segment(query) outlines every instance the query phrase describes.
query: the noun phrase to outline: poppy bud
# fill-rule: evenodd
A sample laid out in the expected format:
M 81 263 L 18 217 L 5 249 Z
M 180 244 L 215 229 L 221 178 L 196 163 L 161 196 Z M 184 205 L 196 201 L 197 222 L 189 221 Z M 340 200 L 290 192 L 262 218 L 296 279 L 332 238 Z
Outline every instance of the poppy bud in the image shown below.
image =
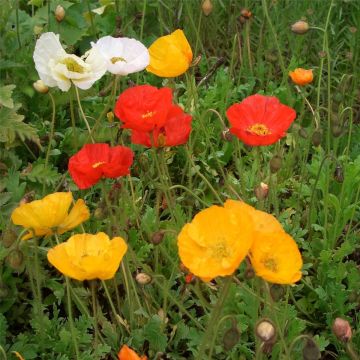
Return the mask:
M 273 324 L 270 320 L 266 319 L 261 319 L 257 324 L 255 330 L 256 335 L 257 335 L 260 340 L 266 343 L 270 343 L 274 342 L 276 336 L 276 332 L 275 328 Z
M 221 134 L 222 139 L 226 141 L 231 142 L 233 140 L 233 136 L 231 132 L 230 132 L 228 128 L 227 128 L 223 130 Z
M 211 13 L 213 9 L 213 5 L 211 1 L 212 0 L 204 0 L 201 7 L 202 7 L 202 10 L 205 16 L 209 16 Z
M 37 80 L 37 81 L 33 83 L 33 86 L 36 91 L 40 93 L 46 94 L 49 90 L 49 89 L 44 83 L 42 80 Z
M 111 111 L 106 114 L 107 120 L 111 123 L 115 122 L 114 121 L 114 113 Z
M 301 127 L 298 132 L 299 136 L 305 139 L 307 139 L 308 135 L 307 131 L 306 130 L 306 129 Z
M 305 34 L 309 29 L 309 25 L 306 21 L 300 20 L 291 25 L 291 31 L 297 34 Z
M 333 125 L 331 128 L 332 133 L 335 138 L 339 137 L 342 133 L 342 126 L 338 125 Z
M 9 247 L 16 241 L 17 237 L 17 235 L 14 230 L 10 229 L 6 229 L 3 233 L 1 239 L 4 246 L 4 247 L 8 248 Z
M 252 13 L 247 9 L 242 9 L 240 14 L 241 14 L 242 17 L 246 19 L 250 19 L 252 15 Z
M 357 32 L 357 28 L 353 26 L 351 27 L 349 27 L 349 31 L 354 34 Z
M 322 135 L 321 131 L 317 130 L 316 129 L 313 133 L 312 137 L 312 141 L 313 145 L 317 147 L 318 146 L 321 144 L 322 136 Z
M 229 351 L 239 342 L 240 338 L 240 333 L 236 325 L 236 323 L 234 320 L 233 323 L 232 327 L 225 332 L 223 337 L 223 341 L 224 349 L 227 351 Z
M 140 154 L 140 156 L 138 158 L 139 164 L 142 170 L 146 172 L 147 170 L 148 172 L 149 166 L 149 162 L 148 157 L 144 154 Z
M 270 169 L 271 173 L 276 173 L 281 168 L 282 164 L 282 159 L 279 155 L 274 155 L 270 161 Z
M 268 195 L 269 190 L 269 186 L 266 184 L 262 182 L 261 182 L 259 186 L 256 187 L 254 191 L 255 193 L 256 198 L 261 201 L 262 200 L 266 199 Z
M 105 218 L 106 212 L 103 208 L 99 207 L 100 208 L 96 208 L 94 212 L 94 216 L 97 220 L 101 220 Z
M 10 251 L 6 258 L 6 260 L 9 266 L 15 270 L 19 270 L 21 267 L 24 261 L 24 257 L 23 252 L 17 249 L 13 249 L 15 250 Z
M 151 243 L 155 245 L 159 245 L 163 240 L 165 233 L 163 230 L 162 230 L 155 232 L 152 236 L 150 242 L 151 240 Z
M 35 35 L 40 35 L 42 33 L 43 29 L 43 27 L 38 25 L 35 25 L 33 29 L 34 36 Z
M 60 22 L 64 19 L 65 15 L 65 10 L 61 5 L 57 5 L 56 9 L 55 10 L 55 17 L 58 22 Z
M 319 51 L 318 54 L 320 58 L 325 58 L 326 56 L 326 52 L 324 51 Z
M 321 358 L 321 353 L 315 341 L 310 338 L 307 338 L 305 345 L 302 352 L 304 360 L 317 360 Z
M 161 308 L 157 311 L 159 312 L 157 313 L 160 319 L 166 324 L 168 323 L 169 319 L 166 315 L 165 311 Z
M 195 283 L 196 277 L 191 273 L 190 273 L 186 275 L 185 278 L 185 282 L 186 284 Z
M 152 281 L 152 277 L 145 273 L 141 272 L 137 274 L 135 278 L 138 283 L 138 284 L 142 285 L 146 285 L 150 283 Z
M 6 299 L 9 294 L 9 290 L 7 286 L 3 284 L 0 284 L 0 299 Z
M 333 332 L 338 339 L 343 342 L 347 342 L 351 339 L 352 335 L 352 332 L 351 327 L 348 321 L 341 318 L 336 318 L 333 324 L 332 328 Z
M 278 284 L 273 284 L 270 288 L 270 294 L 273 300 L 275 301 L 279 301 L 284 295 L 285 291 L 284 287 Z

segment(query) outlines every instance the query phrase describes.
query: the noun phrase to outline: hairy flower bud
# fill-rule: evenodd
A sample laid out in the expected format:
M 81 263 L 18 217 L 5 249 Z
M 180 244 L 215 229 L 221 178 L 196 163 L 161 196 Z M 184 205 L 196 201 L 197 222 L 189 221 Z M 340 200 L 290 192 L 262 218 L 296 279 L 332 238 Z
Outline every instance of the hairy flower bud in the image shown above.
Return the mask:
M 16 241 L 17 237 L 17 235 L 14 230 L 10 229 L 6 229 L 2 234 L 1 238 L 2 244 L 3 242 L 4 247 L 8 248 L 9 247 Z
M 61 5 L 57 5 L 56 9 L 55 10 L 55 17 L 58 22 L 60 22 L 64 19 L 65 15 L 65 10 Z
M 256 335 L 257 335 L 260 340 L 266 343 L 272 343 L 275 339 L 276 335 L 276 331 L 274 326 L 272 322 L 270 320 L 266 319 L 261 319 L 257 324 L 255 330 Z
M 321 131 L 317 130 L 316 129 L 313 133 L 312 137 L 312 141 L 313 145 L 317 147 L 318 146 L 321 144 L 322 136 L 322 135 Z
M 310 338 L 307 338 L 307 339 L 302 352 L 304 360 L 317 360 L 321 358 L 321 353 L 315 341 Z
M 10 251 L 6 258 L 6 260 L 9 266 L 15 270 L 19 270 L 21 267 L 24 261 L 24 256 L 22 251 L 18 249 L 13 249 L 15 250 Z
M 300 20 L 291 25 L 291 31 L 297 34 L 305 34 L 309 29 L 309 25 L 306 21 Z
M 233 136 L 231 132 L 230 132 L 228 128 L 227 128 L 223 130 L 221 134 L 222 139 L 226 141 L 231 142 L 233 140 Z
M 344 174 L 342 166 L 338 164 L 335 169 L 334 176 L 334 178 L 337 182 L 342 183 L 344 180 Z
M 213 5 L 211 1 L 212 0 L 204 0 L 201 7 L 202 7 L 202 10 L 205 16 L 209 16 L 211 13 L 213 9 Z
M 229 329 L 224 333 L 223 340 L 224 349 L 227 351 L 229 351 L 239 342 L 240 338 L 240 333 L 235 321 L 233 321 L 233 323 L 230 329 Z
M 162 230 L 155 232 L 152 236 L 150 241 L 151 241 L 152 244 L 156 245 L 160 244 L 163 240 L 165 233 L 163 230 Z
M 266 199 L 268 195 L 269 191 L 269 186 L 265 183 L 261 182 L 259 186 L 256 187 L 254 191 L 255 193 L 256 198 L 261 201 L 262 200 Z
M 40 93 L 46 94 L 49 90 L 49 89 L 44 83 L 42 80 L 37 80 L 37 81 L 33 83 L 33 86 L 36 91 Z
M 137 274 L 135 278 L 137 282 L 141 285 L 145 285 L 149 284 L 152 280 L 152 278 L 149 274 L 142 272 L 141 272 Z
M 282 164 L 282 159 L 279 155 L 275 155 L 270 161 L 270 169 L 271 173 L 276 173 L 281 168 Z
M 299 136 L 305 139 L 307 139 L 308 135 L 308 134 L 305 128 L 301 127 L 298 132 Z
M 333 324 L 332 328 L 333 332 L 338 339 L 343 342 L 347 342 L 351 339 L 352 335 L 352 330 L 350 325 L 348 321 L 341 318 L 336 318 Z

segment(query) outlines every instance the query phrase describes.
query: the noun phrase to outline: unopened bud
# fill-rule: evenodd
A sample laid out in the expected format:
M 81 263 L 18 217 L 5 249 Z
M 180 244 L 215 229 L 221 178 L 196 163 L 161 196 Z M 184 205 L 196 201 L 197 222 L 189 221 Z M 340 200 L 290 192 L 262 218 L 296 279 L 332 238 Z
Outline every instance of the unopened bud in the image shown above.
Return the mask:
M 321 353 L 315 341 L 310 338 L 307 338 L 307 339 L 302 352 L 304 360 L 317 360 L 321 358 Z
M 106 212 L 102 207 L 97 207 L 99 208 L 96 208 L 94 212 L 94 216 L 97 220 L 101 220 L 105 218 Z
M 343 129 L 342 126 L 338 125 L 333 125 L 331 128 L 332 134 L 335 138 L 339 137 L 342 133 Z
M 343 169 L 341 165 L 337 165 L 334 172 L 334 178 L 337 182 L 342 183 L 344 180 L 344 174 Z
M 24 257 L 23 252 L 17 249 L 13 249 L 15 250 L 10 251 L 6 258 L 6 260 L 9 266 L 14 269 L 18 271 L 21 267 L 24 261 Z
M 137 282 L 141 285 L 145 285 L 149 284 L 152 280 L 152 277 L 148 274 L 141 272 L 142 273 L 138 273 L 135 278 Z
M 309 29 L 309 25 L 306 21 L 300 20 L 291 25 L 291 31 L 297 34 L 305 34 Z
M 307 139 L 308 135 L 307 130 L 305 128 L 301 127 L 298 132 L 299 136 L 305 139 Z
M 58 22 L 60 22 L 64 19 L 65 15 L 65 10 L 61 5 L 57 5 L 56 9 L 55 10 L 55 17 Z
M 209 16 L 211 13 L 213 9 L 213 5 L 211 1 L 212 0 L 204 0 L 201 7 L 202 7 L 202 10 L 205 16 Z
M 223 341 L 224 349 L 227 351 L 229 351 L 239 342 L 240 338 L 240 333 L 237 326 L 236 327 L 236 323 L 234 320 L 232 327 L 225 332 L 224 334 Z
M 322 135 L 321 131 L 317 130 L 316 129 L 313 133 L 312 137 L 312 141 L 313 145 L 317 147 L 318 146 L 321 144 L 322 136 Z
M 233 136 L 228 128 L 227 128 L 223 130 L 221 134 L 223 140 L 230 142 L 233 140 Z
M 270 288 L 270 294 L 272 298 L 275 302 L 279 301 L 284 295 L 285 294 L 285 290 L 284 287 L 278 284 L 272 284 Z
M 246 19 L 250 19 L 252 15 L 252 13 L 247 9 L 242 9 L 240 14 L 242 14 L 240 15 Z
M 40 93 L 46 94 L 49 90 L 49 89 L 44 83 L 42 80 L 37 80 L 37 81 L 33 83 L 33 86 L 36 91 Z
M 276 173 L 281 168 L 282 164 L 282 159 L 279 155 L 274 155 L 270 161 L 270 169 L 271 173 Z
M 151 240 L 151 243 L 155 245 L 159 245 L 163 240 L 165 233 L 163 230 L 162 230 L 155 232 L 152 236 L 150 242 Z
M 341 318 L 336 318 L 333 324 L 332 328 L 333 332 L 338 339 L 343 342 L 347 342 L 351 339 L 352 335 L 352 332 L 351 327 L 348 321 Z
M 42 33 L 43 29 L 43 27 L 38 25 L 36 25 L 33 27 L 33 31 L 34 35 L 40 35 Z
M 188 273 L 185 277 L 185 282 L 186 284 L 195 283 L 196 278 L 195 275 L 191 274 L 193 273 Z
M 326 52 L 322 50 L 318 52 L 318 54 L 320 58 L 325 58 L 326 56 Z
M 258 322 L 256 326 L 255 331 L 256 334 L 260 340 L 266 343 L 272 343 L 274 340 L 276 336 L 276 332 L 275 328 L 273 324 L 270 320 L 266 319 L 263 319 Z
M 4 247 L 8 248 L 9 247 L 16 241 L 17 237 L 17 235 L 14 230 L 10 229 L 6 229 L 3 233 L 1 238 L 2 244 L 3 242 Z
M 269 186 L 265 183 L 261 182 L 259 186 L 256 187 L 254 191 L 255 193 L 256 198 L 261 201 L 262 200 L 266 199 L 268 195 L 269 191 Z

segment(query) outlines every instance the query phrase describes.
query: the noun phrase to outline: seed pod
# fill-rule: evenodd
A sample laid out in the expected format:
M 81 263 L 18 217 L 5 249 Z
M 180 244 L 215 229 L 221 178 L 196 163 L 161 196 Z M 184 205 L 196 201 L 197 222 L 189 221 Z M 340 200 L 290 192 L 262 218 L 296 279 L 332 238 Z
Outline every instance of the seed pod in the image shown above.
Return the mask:
M 309 29 L 309 25 L 306 21 L 300 20 L 291 25 L 291 31 L 294 33 L 299 34 L 301 35 L 306 33 Z
M 270 320 L 266 319 L 261 319 L 257 324 L 255 330 L 256 335 L 257 335 L 260 340 L 266 343 L 273 343 L 275 339 L 276 335 L 276 331 L 274 326 L 272 322 Z
M 338 125 L 333 125 L 331 128 L 332 134 L 335 138 L 339 137 L 342 133 L 343 129 L 342 126 Z
M 281 168 L 282 164 L 282 159 L 279 155 L 275 155 L 270 161 L 270 169 L 271 173 L 276 173 Z
M 46 94 L 49 90 L 49 89 L 44 83 L 42 80 L 37 80 L 37 81 L 33 83 L 33 86 L 36 91 L 40 93 Z
M 229 129 L 227 128 L 226 128 L 222 131 L 221 135 L 222 139 L 226 141 L 231 142 L 233 140 L 233 136 Z
M 24 261 L 24 256 L 22 251 L 18 249 L 15 249 L 10 251 L 6 258 L 6 260 L 9 266 L 15 270 L 19 270 L 21 267 Z
M 137 282 L 141 285 L 145 285 L 149 284 L 152 280 L 152 277 L 150 275 L 143 272 L 141 272 L 137 274 L 135 278 Z
M 302 127 L 301 127 L 298 132 L 299 136 L 305 139 L 309 138 L 308 137 L 308 134 L 306 129 Z
M 225 332 L 223 337 L 223 341 L 224 349 L 227 351 L 229 351 L 239 342 L 240 338 L 240 333 L 236 325 L 236 323 L 237 322 L 233 321 L 232 327 Z
M 56 9 L 55 10 L 55 17 L 58 22 L 60 22 L 64 19 L 65 15 L 65 10 L 61 5 L 57 5 Z
M 307 339 L 302 352 L 304 360 L 317 360 L 321 358 L 321 353 L 315 341 L 310 338 L 307 338 Z
M 312 141 L 313 145 L 317 147 L 318 146 L 321 144 L 322 136 L 322 135 L 321 131 L 317 130 L 316 129 L 313 133 L 312 137 Z
M 202 7 L 202 10 L 205 16 L 209 16 L 211 13 L 213 9 L 213 5 L 211 1 L 212 0 L 204 0 L 201 7 Z
M 159 245 L 163 240 L 165 233 L 163 230 L 162 230 L 155 232 L 151 237 L 151 243 L 155 245 Z
M 14 230 L 10 229 L 6 229 L 3 233 L 1 239 L 4 246 L 4 247 L 8 248 L 9 247 L 16 241 L 17 237 L 17 235 Z
M 348 321 L 341 318 L 336 318 L 333 324 L 332 329 L 334 334 L 339 340 L 343 342 L 347 342 L 351 339 L 352 335 L 352 330 L 350 325 Z
M 262 200 L 266 199 L 268 196 L 269 190 L 269 186 L 266 184 L 262 182 L 261 182 L 259 186 L 256 187 L 254 191 L 255 193 L 256 198 L 261 201 Z

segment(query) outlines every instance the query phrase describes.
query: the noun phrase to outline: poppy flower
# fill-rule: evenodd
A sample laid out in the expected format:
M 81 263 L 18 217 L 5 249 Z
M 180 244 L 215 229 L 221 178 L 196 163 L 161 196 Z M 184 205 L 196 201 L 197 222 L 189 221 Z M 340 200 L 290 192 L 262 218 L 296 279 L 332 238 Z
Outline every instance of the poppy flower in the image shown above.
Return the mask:
M 290 77 L 293 82 L 294 83 L 301 86 L 307 85 L 313 81 L 313 72 L 310 68 L 310 70 L 307 70 L 302 68 L 298 68 L 293 71 L 290 71 L 289 74 Z
M 159 38 L 149 47 L 150 59 L 150 63 L 146 70 L 160 77 L 175 77 L 184 73 L 188 70 L 193 58 L 193 54 L 190 46 L 182 30 L 179 29 L 168 35 Z
M 126 75 L 140 71 L 146 68 L 149 64 L 150 59 L 148 49 L 140 42 L 134 39 L 125 37 L 119 38 L 115 38 L 111 36 L 106 36 L 99 39 L 96 43 L 92 43 L 92 47 L 97 49 L 105 59 L 107 70 L 111 73 L 119 75 Z
M 114 113 L 123 123 L 123 128 L 129 128 L 133 130 L 142 131 L 146 132 L 151 131 L 156 127 L 160 127 L 164 125 L 169 112 L 173 108 L 172 99 L 172 90 L 166 87 L 158 89 L 155 87 L 147 85 L 142 85 L 129 88 L 120 95 L 115 105 Z
M 106 280 L 113 278 L 127 249 L 127 245 L 122 237 L 116 237 L 111 240 L 105 233 L 101 232 L 94 235 L 85 233 L 71 236 L 67 241 L 60 244 L 49 250 L 47 254 L 48 261 L 64 275 L 80 281 L 97 279 Z
M 61 45 L 59 40 L 59 36 L 50 31 L 41 35 L 36 43 L 33 58 L 35 63 L 35 67 L 38 72 L 40 78 L 48 87 L 58 87 L 63 91 L 68 91 L 72 83 L 79 88 L 85 90 L 90 88 L 94 82 L 101 78 L 106 71 L 106 67 L 105 60 L 98 50 L 94 48 L 90 50 L 81 58 L 73 54 L 67 54 Z
M 258 146 L 271 145 L 286 135 L 287 130 L 296 117 L 296 113 L 294 109 L 280 103 L 276 97 L 266 96 L 257 94 L 248 97 L 240 103 L 230 106 L 226 113 L 231 125 L 230 132 L 236 136 L 247 145 L 254 146 Z
M 69 213 L 69 209 L 73 201 L 73 197 L 71 192 L 58 192 L 46 196 L 42 199 L 23 204 L 16 208 L 12 213 L 11 218 L 14 224 L 22 226 L 30 230 L 26 235 L 22 237 L 22 240 L 26 240 L 35 236 L 47 236 L 55 233 L 62 234 L 74 228 L 91 217 L 89 210 L 82 199 L 77 200 Z
M 147 358 L 145 355 L 140 357 L 137 353 L 126 345 L 123 345 L 119 353 L 118 354 L 118 360 L 147 360 Z
M 209 281 L 218 276 L 225 276 L 233 274 L 250 249 L 253 241 L 253 224 L 252 219 L 246 208 L 242 211 L 234 210 L 225 203 L 224 207 L 214 205 L 206 209 L 199 212 L 190 223 L 186 224 L 182 229 L 177 240 L 180 258 L 183 264 L 188 268 L 191 273 L 205 281 Z
M 250 250 L 250 260 L 257 276 L 261 277 L 267 281 L 278 284 L 292 284 L 300 280 L 302 275 L 301 270 L 302 264 L 303 264 L 301 255 L 297 245 L 294 239 L 284 231 L 280 231 L 278 232 L 255 232 L 254 241 Z
M 77 153 L 70 158 L 68 167 L 70 175 L 77 186 L 81 189 L 86 189 L 97 183 L 102 177 L 109 178 L 115 178 L 129 174 L 130 172 L 129 168 L 133 161 L 133 153 L 129 147 L 119 146 L 111 147 L 107 144 L 103 143 L 98 143 L 96 144 L 87 144 Z
M 152 132 L 142 132 L 134 130 L 133 129 L 131 139 L 132 143 L 143 145 L 147 147 L 152 147 L 177 146 L 186 143 L 190 134 L 192 117 L 183 111 L 178 105 L 174 105 L 168 113 L 168 117 L 165 123 L 162 127 L 155 127 Z

